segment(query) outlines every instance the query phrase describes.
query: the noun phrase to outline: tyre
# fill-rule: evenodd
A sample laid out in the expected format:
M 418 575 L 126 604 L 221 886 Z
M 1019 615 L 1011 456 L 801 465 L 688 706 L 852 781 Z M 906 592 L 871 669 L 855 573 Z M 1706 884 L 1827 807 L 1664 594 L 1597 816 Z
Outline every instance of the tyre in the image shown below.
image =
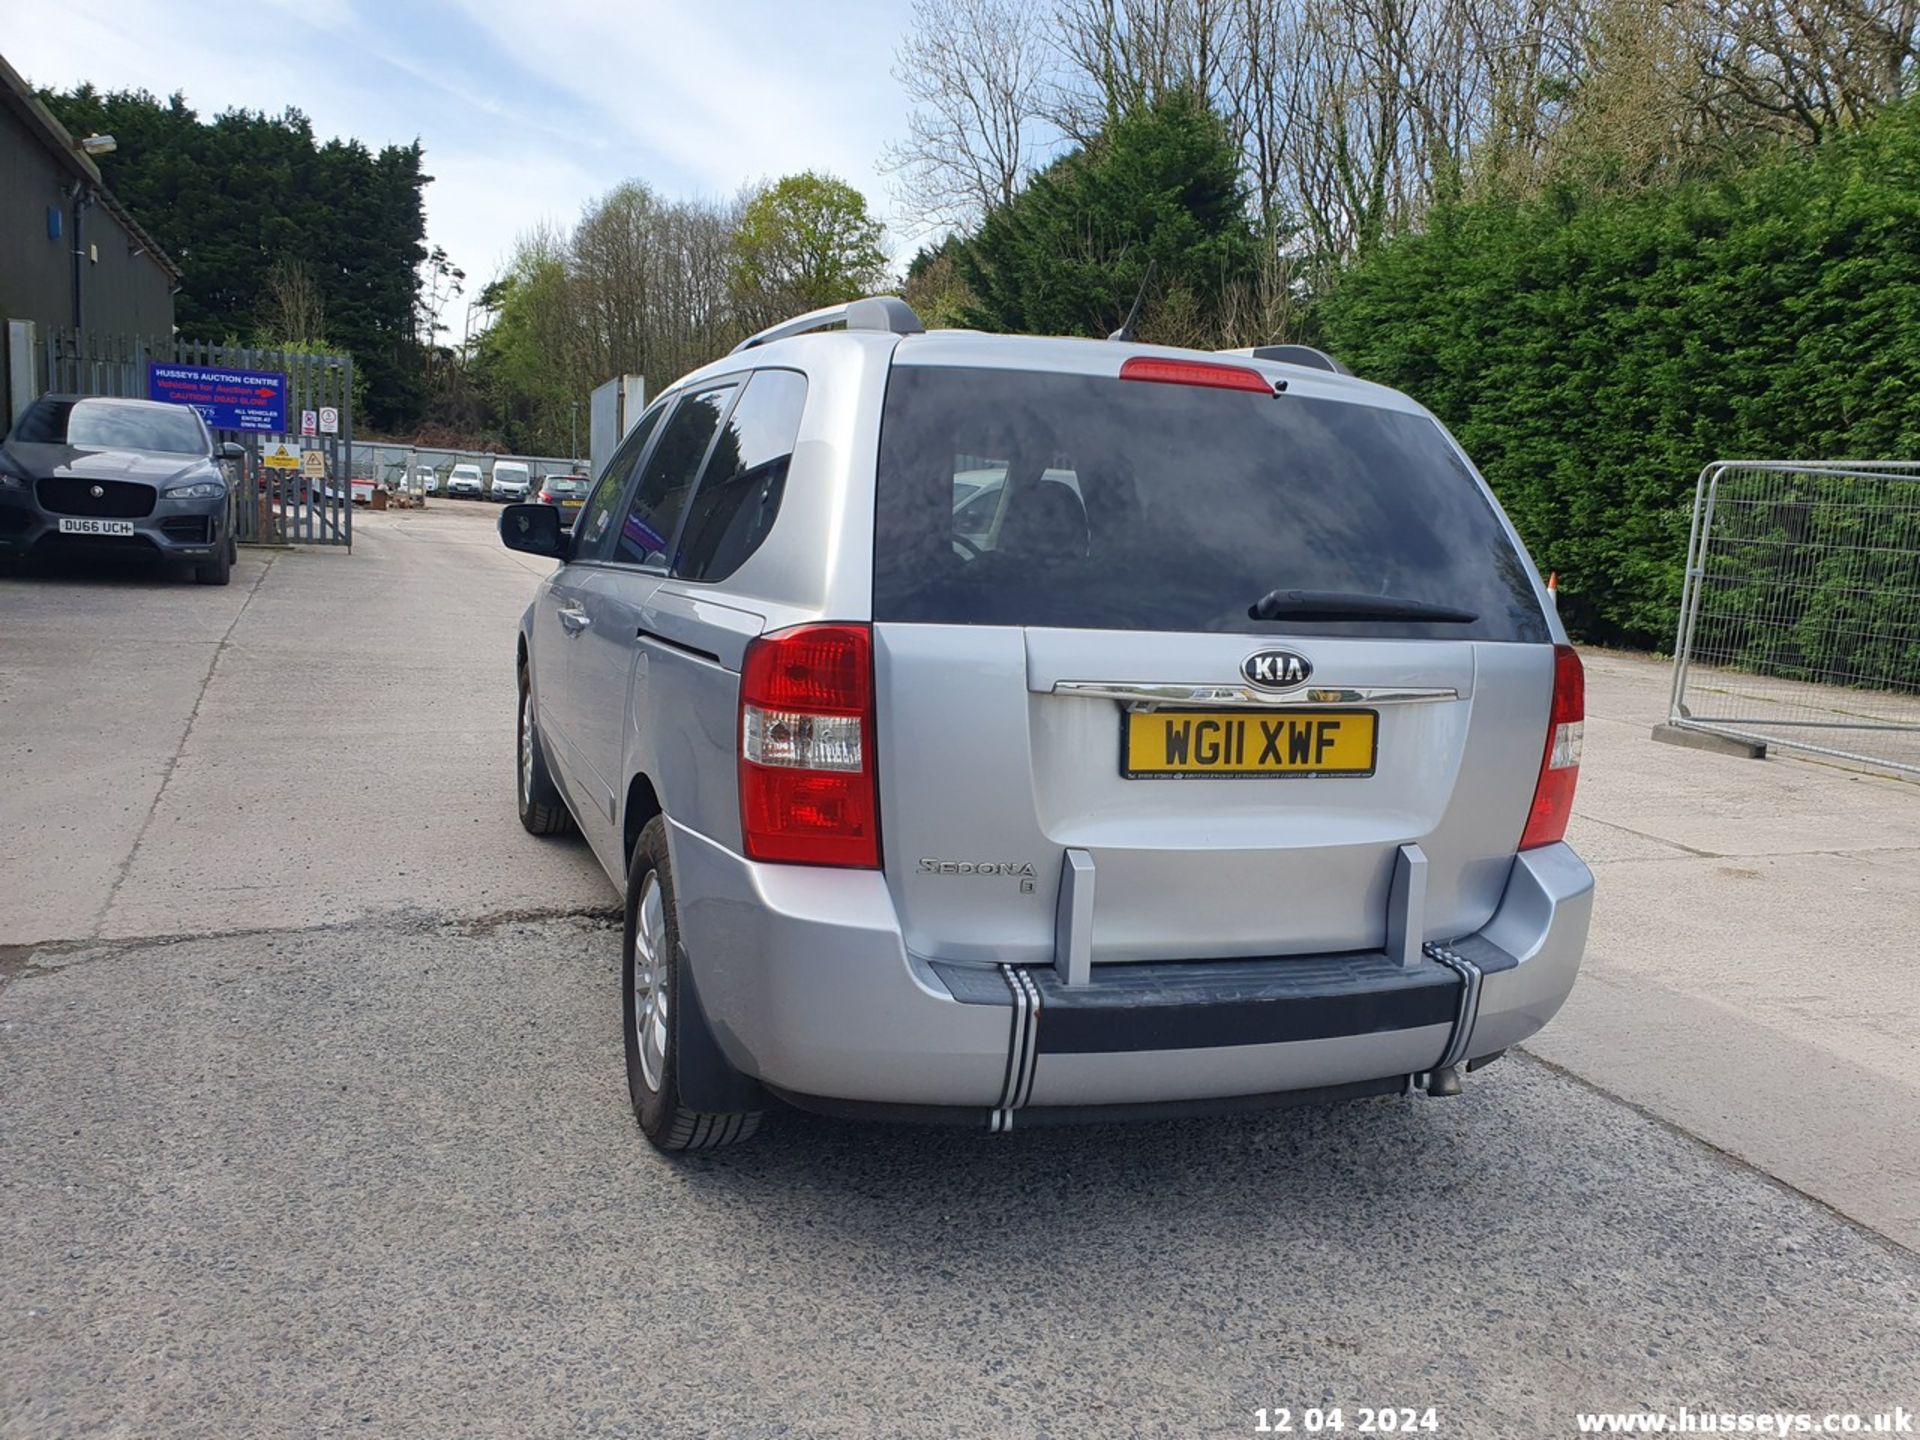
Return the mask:
M 572 827 L 572 818 L 547 765 L 537 727 L 537 708 L 527 666 L 518 669 L 518 724 L 516 754 L 516 796 L 520 822 L 529 833 L 546 836 L 565 833 Z
M 679 1101 L 679 1027 L 687 1022 L 681 1000 L 680 948 L 664 819 L 657 816 L 645 826 L 636 844 L 627 884 L 623 969 L 623 1012 L 627 1071 L 632 1102 L 641 1130 L 655 1147 L 670 1152 L 717 1148 L 745 1141 L 757 1131 L 761 1112 L 712 1113 L 689 1109 Z
M 229 584 L 234 558 L 234 546 L 230 543 L 220 548 L 220 553 L 212 560 L 196 563 L 194 567 L 194 579 L 198 584 L 224 586 Z

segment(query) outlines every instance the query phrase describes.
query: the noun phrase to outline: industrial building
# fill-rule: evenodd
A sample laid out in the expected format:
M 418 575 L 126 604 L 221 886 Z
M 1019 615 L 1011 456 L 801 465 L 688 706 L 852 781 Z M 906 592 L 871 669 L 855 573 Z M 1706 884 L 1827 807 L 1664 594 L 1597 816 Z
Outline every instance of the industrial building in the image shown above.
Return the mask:
M 0 56 L 0 317 L 6 324 L 6 346 L 0 354 L 0 430 L 37 390 L 45 338 L 50 329 L 67 328 L 127 336 L 166 337 L 172 334 L 180 270 L 106 188 L 84 138 L 72 137 L 7 61 Z

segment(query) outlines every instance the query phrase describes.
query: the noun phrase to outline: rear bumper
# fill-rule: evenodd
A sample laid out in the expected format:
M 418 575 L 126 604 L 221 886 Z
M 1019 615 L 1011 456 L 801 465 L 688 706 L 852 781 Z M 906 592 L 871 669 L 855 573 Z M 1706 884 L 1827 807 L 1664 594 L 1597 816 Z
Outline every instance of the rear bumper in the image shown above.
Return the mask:
M 1517 855 L 1502 905 L 1480 933 L 1429 946 L 1416 965 L 1401 967 L 1380 954 L 1095 967 L 1091 984 L 1067 988 L 1051 968 L 972 966 L 930 961 L 907 953 L 883 875 L 754 864 L 675 824 L 669 831 L 682 933 L 703 1007 L 729 1063 L 798 1103 L 847 1113 L 884 1107 L 909 1118 L 956 1118 L 999 1127 L 1102 1113 L 1104 1107 L 1217 1109 L 1232 1102 L 1277 1103 L 1300 1092 L 1368 1093 L 1395 1088 L 1410 1076 L 1497 1053 L 1541 1028 L 1570 992 L 1584 947 L 1591 904 L 1592 874 L 1564 844 Z

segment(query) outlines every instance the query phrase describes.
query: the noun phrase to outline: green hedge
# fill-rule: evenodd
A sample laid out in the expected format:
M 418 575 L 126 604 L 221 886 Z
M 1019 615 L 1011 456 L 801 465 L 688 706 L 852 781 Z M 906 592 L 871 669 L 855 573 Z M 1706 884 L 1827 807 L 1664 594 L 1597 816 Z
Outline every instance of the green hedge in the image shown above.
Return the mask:
M 1576 636 L 1597 641 L 1667 647 L 1673 637 L 1694 479 L 1712 458 L 1920 458 L 1920 106 L 1910 102 L 1813 151 L 1781 151 L 1728 178 L 1613 198 L 1556 193 L 1530 200 L 1465 202 L 1436 209 L 1423 232 L 1398 239 L 1352 267 L 1318 310 L 1323 342 L 1364 376 L 1409 391 L 1448 423 L 1488 476 L 1543 569 L 1560 572 L 1563 614 Z

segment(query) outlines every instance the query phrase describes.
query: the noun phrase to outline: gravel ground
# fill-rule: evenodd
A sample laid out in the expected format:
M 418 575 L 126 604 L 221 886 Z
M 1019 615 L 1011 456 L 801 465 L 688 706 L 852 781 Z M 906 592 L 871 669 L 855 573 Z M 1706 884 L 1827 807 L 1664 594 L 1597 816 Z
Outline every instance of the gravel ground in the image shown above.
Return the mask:
M 617 1030 L 618 933 L 589 914 L 500 923 L 404 917 L 287 932 L 43 949 L 0 968 L 0 1436 L 1125 1435 L 1251 1435 L 1258 1405 L 1435 1406 L 1442 1436 L 1526 1440 L 1572 1432 L 1576 1408 L 1876 1409 L 1920 1398 L 1920 1258 L 1539 1062 L 1521 1056 L 1477 1074 L 1458 1100 L 1400 1099 L 1198 1123 L 985 1135 L 775 1117 L 739 1150 L 672 1163 L 649 1151 L 627 1112 Z
M 0 1440 L 317 1437 L 1254 1435 L 1257 1407 L 1339 1407 L 1431 1406 L 1446 1440 L 1569 1436 L 1577 1409 L 1920 1411 L 1920 1061 L 1910 939 L 1920 921 L 1920 790 L 1805 763 L 1736 761 L 1650 743 L 1667 698 L 1663 668 L 1641 657 L 1589 654 L 1588 747 L 1573 837 L 1600 877 L 1592 945 L 1569 1006 L 1529 1049 L 1469 1079 L 1465 1093 L 1175 1125 L 983 1134 L 852 1126 L 781 1114 L 743 1149 L 674 1163 L 651 1152 L 630 1120 L 620 1054 L 613 890 L 581 844 L 528 837 L 512 818 L 512 628 L 545 565 L 499 547 L 493 506 L 356 515 L 354 554 L 250 551 L 225 590 L 107 565 L 0 579 L 0 1312 Z

